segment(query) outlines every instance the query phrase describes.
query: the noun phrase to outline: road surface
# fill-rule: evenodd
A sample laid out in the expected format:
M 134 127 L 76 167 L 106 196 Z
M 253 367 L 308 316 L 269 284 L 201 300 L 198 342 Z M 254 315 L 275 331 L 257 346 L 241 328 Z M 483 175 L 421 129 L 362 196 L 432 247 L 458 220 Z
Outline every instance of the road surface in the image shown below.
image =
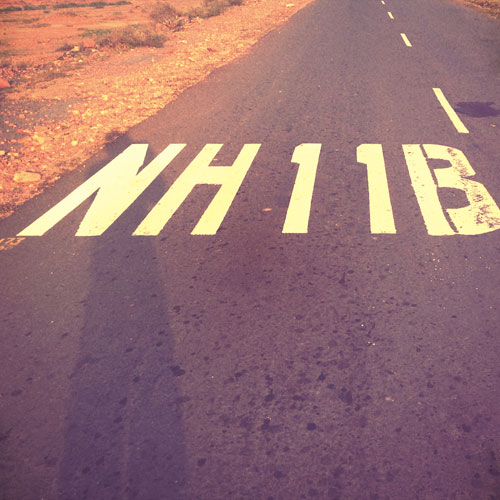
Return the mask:
M 487 500 L 500 499 L 500 209 L 500 23 L 448 0 L 318 0 L 262 40 L 249 55 L 213 73 L 151 119 L 146 120 L 0 224 L 1 322 L 0 498 L 7 500 L 220 500 L 224 499 Z

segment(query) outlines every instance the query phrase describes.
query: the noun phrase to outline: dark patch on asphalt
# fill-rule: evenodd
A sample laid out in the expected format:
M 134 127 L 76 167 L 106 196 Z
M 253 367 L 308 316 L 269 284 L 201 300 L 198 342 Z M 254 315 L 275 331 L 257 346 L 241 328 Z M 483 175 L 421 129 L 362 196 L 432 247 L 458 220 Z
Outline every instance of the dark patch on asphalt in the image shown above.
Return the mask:
M 500 110 L 498 110 L 493 107 L 496 104 L 493 102 L 474 102 L 459 102 L 454 108 L 456 112 L 469 116 L 479 118 L 485 117 L 500 116 Z

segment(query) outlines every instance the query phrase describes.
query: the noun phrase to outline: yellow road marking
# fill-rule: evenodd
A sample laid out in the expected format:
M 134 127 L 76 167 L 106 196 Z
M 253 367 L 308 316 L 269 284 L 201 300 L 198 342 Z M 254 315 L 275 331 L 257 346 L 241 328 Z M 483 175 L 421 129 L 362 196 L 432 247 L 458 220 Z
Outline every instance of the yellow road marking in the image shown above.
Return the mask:
M 390 19 L 394 20 L 394 17 L 392 13 L 390 12 L 388 12 L 388 15 Z
M 411 181 L 427 230 L 430 235 L 440 236 L 445 235 L 453 235 L 454 233 L 445 216 L 438 197 L 437 188 L 426 160 L 418 143 L 410 145 L 403 145 L 403 149 Z
M 382 146 L 381 144 L 363 144 L 357 147 L 357 162 L 366 164 L 368 181 L 369 197 L 370 225 L 371 233 L 378 233 L 395 234 L 396 231 L 389 191 L 385 165 Z
M 291 161 L 299 164 L 298 170 L 293 189 L 282 233 L 308 233 L 308 224 L 311 206 L 317 167 L 321 148 L 321 144 L 301 144 L 295 148 Z
M 404 42 L 407 47 L 412 47 L 412 45 L 409 40 L 406 34 L 402 33 L 400 34 Z
M 97 194 L 80 225 L 75 236 L 94 236 L 101 235 L 138 197 L 180 152 L 186 144 L 171 144 L 160 154 L 138 173 L 139 169 L 143 164 L 148 148 L 148 144 L 133 144 L 53 207 L 17 235 L 20 236 L 41 236 L 95 193 Z
M 414 190 L 429 234 L 434 235 L 451 235 L 455 233 L 445 217 L 445 211 L 456 228 L 457 233 L 465 235 L 478 235 L 500 229 L 500 209 L 482 183 L 467 178 L 476 174 L 462 151 L 446 146 L 430 144 L 424 144 L 423 148 L 428 158 L 423 155 L 420 145 L 402 145 Z M 447 188 L 458 189 L 464 192 L 469 202 L 469 206 L 452 209 L 443 209 L 438 196 L 438 188 Z M 445 160 L 450 163 L 450 167 L 433 169 L 436 181 L 434 181 L 428 160 Z
M 500 228 L 500 210 L 495 202 L 483 184 L 468 178 L 474 176 L 475 172 L 463 152 L 457 149 L 440 145 L 422 145 L 429 160 L 447 160 L 451 165 L 446 168 L 438 168 L 434 170 L 438 188 L 449 188 L 462 190 L 466 195 L 469 205 L 461 208 L 445 209 L 459 234 L 474 235 L 490 232 Z
M 238 190 L 260 147 L 260 144 L 245 144 L 232 166 L 210 166 L 223 144 L 207 144 L 172 185 L 165 194 L 141 223 L 133 234 L 138 235 L 158 235 L 163 228 L 197 184 L 221 185 L 219 190 L 190 234 L 196 235 L 215 235 L 225 216 Z
M 443 108 L 447 114 L 449 118 L 459 133 L 469 133 L 468 130 L 460 119 L 457 114 L 449 103 L 445 96 L 440 88 L 432 88 L 438 100 Z

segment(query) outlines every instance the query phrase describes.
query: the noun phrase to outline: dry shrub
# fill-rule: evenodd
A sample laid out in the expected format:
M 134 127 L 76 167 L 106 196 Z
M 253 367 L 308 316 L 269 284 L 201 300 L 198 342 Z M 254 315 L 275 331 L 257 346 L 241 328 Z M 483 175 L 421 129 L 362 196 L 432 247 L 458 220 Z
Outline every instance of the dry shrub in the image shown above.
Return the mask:
M 130 25 L 122 28 L 118 28 L 113 30 L 99 41 L 99 45 L 111 47 L 121 47 L 132 48 L 144 46 L 157 47 L 162 47 L 166 39 L 164 35 L 156 33 L 148 27 L 143 25 Z
M 149 14 L 150 18 L 156 23 L 166 27 L 169 29 L 175 29 L 178 25 L 179 12 L 172 6 L 166 2 L 157 2 L 152 8 Z
M 186 14 L 191 21 L 195 17 L 207 18 L 216 16 L 221 14 L 225 11 L 227 7 L 243 4 L 243 0 L 204 0 L 203 6 L 191 9 Z

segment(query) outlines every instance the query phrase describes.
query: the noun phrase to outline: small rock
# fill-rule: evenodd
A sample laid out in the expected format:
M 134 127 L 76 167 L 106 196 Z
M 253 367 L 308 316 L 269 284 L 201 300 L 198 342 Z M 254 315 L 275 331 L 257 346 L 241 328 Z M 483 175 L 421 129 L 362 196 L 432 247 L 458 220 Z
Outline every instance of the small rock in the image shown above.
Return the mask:
M 0 150 L 0 156 L 4 156 L 6 153 L 6 151 L 2 150 Z
M 24 183 L 31 183 L 39 181 L 41 179 L 41 175 L 38 173 L 26 171 L 24 172 L 19 172 L 15 174 L 13 179 L 15 182 Z
M 1 77 L 0 78 L 0 88 L 6 88 L 10 87 L 10 83 L 5 79 Z

